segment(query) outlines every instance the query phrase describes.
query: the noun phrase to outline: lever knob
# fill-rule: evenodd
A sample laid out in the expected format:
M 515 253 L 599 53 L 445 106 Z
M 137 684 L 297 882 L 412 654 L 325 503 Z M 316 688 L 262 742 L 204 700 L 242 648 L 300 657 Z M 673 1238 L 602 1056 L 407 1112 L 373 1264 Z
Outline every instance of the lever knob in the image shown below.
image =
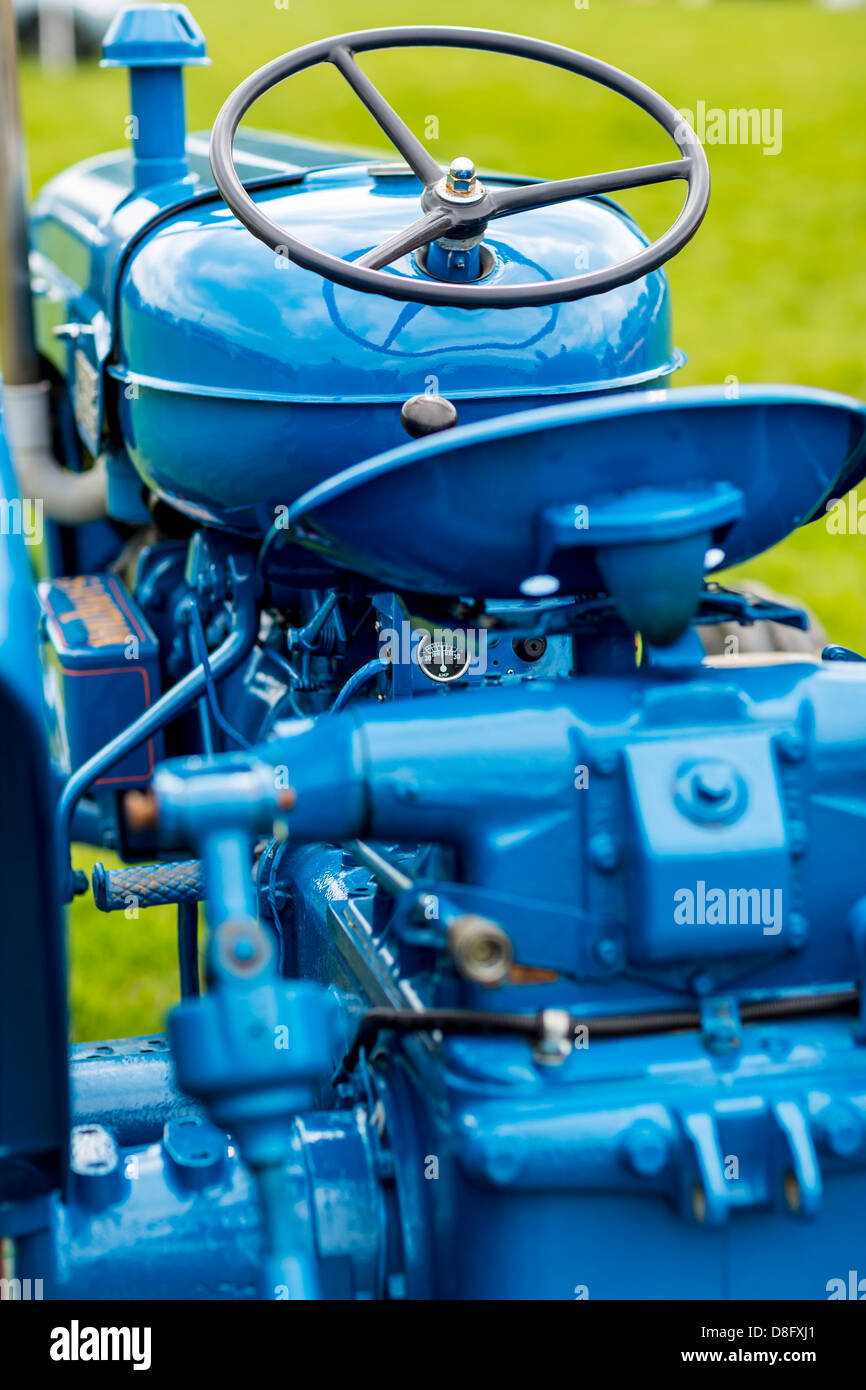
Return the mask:
M 430 394 L 420 394 L 407 399 L 401 410 L 401 423 L 408 434 L 414 438 L 420 438 L 456 426 L 458 422 L 457 410 L 452 402 L 441 396 Z

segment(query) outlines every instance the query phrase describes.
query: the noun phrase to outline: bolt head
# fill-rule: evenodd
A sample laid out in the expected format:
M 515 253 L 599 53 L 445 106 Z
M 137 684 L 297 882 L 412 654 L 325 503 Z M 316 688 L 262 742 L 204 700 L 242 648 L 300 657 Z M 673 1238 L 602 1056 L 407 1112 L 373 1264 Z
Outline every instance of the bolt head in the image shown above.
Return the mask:
M 596 943 L 595 950 L 596 959 L 604 966 L 610 968 L 615 968 L 621 964 L 623 954 L 619 942 L 613 938 L 604 938 Z
M 71 1131 L 70 1150 L 70 1161 L 72 1172 L 83 1177 L 113 1172 L 117 1168 L 118 1160 L 117 1146 L 113 1137 L 102 1125 L 93 1123 L 74 1126 Z
M 713 976 L 707 972 L 703 971 L 699 971 L 692 976 L 690 982 L 693 991 L 696 995 L 703 996 L 709 995 L 713 990 L 715 986 L 715 982 Z
M 603 872 L 612 872 L 617 868 L 619 861 L 619 847 L 613 836 L 605 832 L 599 832 L 591 838 L 588 847 L 590 861 L 594 867 Z
M 729 769 L 722 764 L 706 762 L 696 766 L 693 775 L 693 784 L 698 798 L 712 802 L 724 801 L 735 789 L 735 784 Z
M 803 737 L 798 733 L 791 731 L 786 731 L 779 736 L 778 743 L 779 752 L 786 762 L 797 763 L 804 759 L 806 752 L 806 746 Z
M 725 760 L 716 758 L 707 758 L 694 762 L 690 761 L 680 767 L 676 777 L 674 796 L 678 809 L 690 819 L 699 822 L 727 821 L 738 818 L 745 808 L 747 800 L 746 786 L 736 768 Z
M 661 1172 L 668 1162 L 669 1146 L 667 1136 L 656 1122 L 648 1120 L 638 1120 L 633 1123 L 623 1138 L 623 1150 L 627 1163 L 637 1175 L 648 1177 L 654 1176 Z
M 856 1111 L 842 1103 L 831 1103 L 821 1114 L 818 1121 L 819 1134 L 828 1150 L 837 1157 L 850 1158 L 859 1152 L 863 1139 L 863 1125 Z
M 452 161 L 446 177 L 446 187 L 450 193 L 465 196 L 473 195 L 476 188 L 476 170 L 473 162 L 466 156 L 457 156 Z

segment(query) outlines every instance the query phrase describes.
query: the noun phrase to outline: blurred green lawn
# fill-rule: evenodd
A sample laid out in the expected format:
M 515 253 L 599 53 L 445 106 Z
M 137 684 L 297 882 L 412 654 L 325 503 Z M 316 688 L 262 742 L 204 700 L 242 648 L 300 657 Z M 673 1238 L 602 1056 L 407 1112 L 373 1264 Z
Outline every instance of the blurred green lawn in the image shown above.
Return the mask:
M 197 0 L 190 7 L 206 32 L 214 66 L 187 74 L 190 127 L 208 128 L 224 98 L 239 79 L 272 57 L 316 38 L 364 27 L 425 21 L 526 32 L 585 51 L 639 76 L 679 107 L 764 108 L 782 111 L 783 141 L 780 154 L 767 157 L 759 146 L 707 145 L 714 190 L 707 219 L 696 239 L 672 265 L 676 340 L 691 356 L 680 384 L 723 380 L 800 382 L 866 395 L 866 260 L 866 129 L 863 74 L 866 11 L 828 12 L 805 0 L 723 0 L 711 5 L 590 0 L 588 10 L 568 0 L 540 0 L 531 7 L 511 0 L 439 0 L 434 8 L 382 0 L 362 4 L 339 0 Z M 508 59 L 430 52 L 372 55 L 363 64 L 420 133 L 431 114 L 439 119 L 438 158 L 468 152 L 479 164 L 559 177 L 667 157 L 665 141 L 618 99 L 566 75 Z M 80 902 L 71 913 L 73 1036 L 92 1039 L 154 1030 L 175 993 L 173 915 L 149 910 L 137 921 L 101 916 Z M 125 74 L 88 67 L 51 77 L 25 62 L 23 100 L 34 189 L 71 162 L 123 144 L 123 122 L 128 109 Z M 866 640 L 865 538 L 828 535 L 820 524 L 801 533 L 749 567 L 748 573 L 810 602 L 835 639 L 861 648 Z M 334 72 L 302 75 L 262 102 L 255 123 L 324 139 L 380 145 L 369 118 Z M 631 194 L 625 201 L 651 232 L 661 229 L 675 205 L 673 188 Z

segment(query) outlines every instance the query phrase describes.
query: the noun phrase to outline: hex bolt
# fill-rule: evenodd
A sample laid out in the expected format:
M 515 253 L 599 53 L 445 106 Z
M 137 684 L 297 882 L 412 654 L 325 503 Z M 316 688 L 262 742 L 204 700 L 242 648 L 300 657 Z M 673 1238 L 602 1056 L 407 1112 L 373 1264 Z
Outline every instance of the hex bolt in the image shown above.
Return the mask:
M 595 835 L 590 839 L 588 848 L 590 860 L 594 867 L 603 872 L 611 872 L 616 869 L 619 859 L 619 850 L 616 840 L 609 834 L 604 831 Z
M 726 800 L 735 792 L 736 788 L 731 769 L 719 763 L 704 762 L 695 768 L 693 774 L 693 786 L 695 793 L 700 799 L 715 804 Z
M 777 1061 L 782 1060 L 788 1056 L 791 1050 L 789 1043 L 782 1035 L 774 1034 L 769 1034 L 762 1037 L 758 1043 L 758 1048 L 764 1052 L 773 1060 Z
M 788 731 L 779 735 L 778 742 L 779 753 L 786 762 L 795 763 L 803 760 L 806 749 L 804 740 L 801 735 Z
M 669 1145 L 667 1136 L 656 1122 L 649 1120 L 639 1120 L 634 1122 L 626 1132 L 622 1141 L 622 1152 L 629 1166 L 637 1176 L 650 1177 L 658 1175 L 667 1164 L 669 1155 Z
M 571 1053 L 573 1049 L 573 1023 L 569 1011 L 558 1009 L 546 1009 L 541 1011 L 539 1018 L 541 1032 L 533 1051 L 535 1062 L 542 1065 L 561 1065 Z
M 679 768 L 676 779 L 674 797 L 679 810 L 697 823 L 733 819 L 741 814 L 747 803 L 747 791 L 742 777 L 732 764 L 717 758 L 708 758 L 694 763 L 688 762 Z
M 100 1124 L 89 1123 L 73 1126 L 70 1135 L 70 1181 L 81 1203 L 93 1211 L 104 1210 L 122 1200 L 129 1193 L 129 1181 L 124 1171 L 116 1142 L 112 1134 Z
M 596 959 L 605 967 L 612 969 L 620 965 L 622 960 L 622 949 L 619 942 L 615 938 L 607 937 L 596 943 L 595 950 Z
M 446 187 L 450 193 L 462 196 L 469 196 L 475 193 L 476 187 L 476 169 L 472 160 L 464 156 L 456 156 L 452 161 L 446 176 Z
M 850 1158 L 859 1152 L 863 1141 L 863 1123 L 857 1112 L 850 1106 L 841 1102 L 833 1102 L 822 1110 L 816 1120 L 816 1128 L 819 1141 L 830 1153 L 839 1158 Z

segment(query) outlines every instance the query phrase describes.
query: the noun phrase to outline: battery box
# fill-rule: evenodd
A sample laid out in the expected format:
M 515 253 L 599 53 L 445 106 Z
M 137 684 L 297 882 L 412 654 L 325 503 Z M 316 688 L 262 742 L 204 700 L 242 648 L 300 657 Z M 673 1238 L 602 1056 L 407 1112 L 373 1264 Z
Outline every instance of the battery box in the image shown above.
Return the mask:
M 118 576 L 103 573 L 42 581 L 38 587 L 46 641 L 43 645 L 47 691 L 51 705 L 61 702 L 65 714 L 57 725 L 65 730 L 65 745 L 55 749 L 60 761 L 73 772 L 150 707 L 160 696 L 159 646 L 156 636 Z M 148 782 L 163 751 L 162 737 L 159 733 L 131 752 L 92 785 L 120 790 Z

